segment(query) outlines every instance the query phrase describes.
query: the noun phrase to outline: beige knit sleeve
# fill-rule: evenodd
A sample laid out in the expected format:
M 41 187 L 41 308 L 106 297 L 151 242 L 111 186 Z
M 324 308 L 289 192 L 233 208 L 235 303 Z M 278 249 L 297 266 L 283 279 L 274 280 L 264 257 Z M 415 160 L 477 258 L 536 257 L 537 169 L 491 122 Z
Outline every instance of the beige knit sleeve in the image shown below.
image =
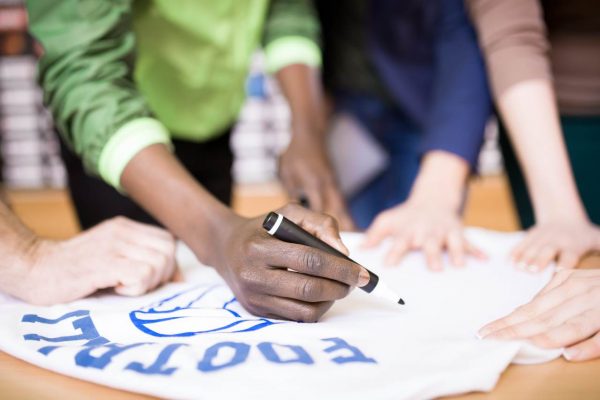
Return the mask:
M 492 89 L 496 98 L 514 85 L 527 80 L 552 79 L 548 57 L 549 47 L 543 16 L 543 12 L 538 0 L 465 0 L 479 37 L 479 42 L 485 57 Z

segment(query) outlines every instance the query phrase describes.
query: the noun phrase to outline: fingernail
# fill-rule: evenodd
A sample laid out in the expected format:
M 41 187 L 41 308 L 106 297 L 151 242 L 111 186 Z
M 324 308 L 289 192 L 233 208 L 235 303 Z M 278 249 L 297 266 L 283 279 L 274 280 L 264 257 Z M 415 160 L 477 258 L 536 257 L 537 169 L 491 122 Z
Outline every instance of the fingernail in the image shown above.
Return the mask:
M 527 264 L 524 262 L 518 262 L 516 265 L 516 267 L 517 269 L 525 271 L 527 267 Z
M 370 280 L 370 275 L 368 271 L 364 268 L 361 268 L 361 270 L 359 274 L 358 285 L 356 286 L 361 287 L 362 287 L 368 284 Z
M 566 268 L 561 266 L 557 266 L 556 268 L 555 266 L 555 272 L 560 272 L 566 270 Z
M 527 271 L 530 272 L 534 273 L 539 271 L 540 268 L 536 265 L 528 265 L 527 267 Z
M 490 329 L 486 327 L 485 327 L 478 331 L 476 335 L 478 339 L 482 339 L 489 333 Z
M 564 358 L 570 361 L 574 360 L 578 355 L 581 352 L 577 349 L 573 348 L 568 348 L 563 351 L 563 354 Z

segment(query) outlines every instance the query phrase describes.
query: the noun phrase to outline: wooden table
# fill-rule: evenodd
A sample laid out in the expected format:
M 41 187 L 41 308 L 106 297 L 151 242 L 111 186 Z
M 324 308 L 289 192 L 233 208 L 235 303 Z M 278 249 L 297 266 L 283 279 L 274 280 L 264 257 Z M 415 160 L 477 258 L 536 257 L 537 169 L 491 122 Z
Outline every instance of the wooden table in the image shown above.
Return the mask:
M 503 374 L 496 388 L 489 394 L 476 393 L 453 397 L 460 400 L 553 399 L 600 399 L 600 360 L 581 363 L 568 363 L 562 358 L 542 365 L 524 366 L 510 366 Z M 0 352 L 0 399 L 30 399 L 34 400 L 67 399 L 106 399 L 117 400 L 152 399 L 147 396 L 117 390 L 72 378 L 42 369 Z M 57 238 L 68 237 L 77 231 L 77 225 L 70 205 L 63 191 L 49 191 L 42 193 L 18 192 L 11 195 L 15 209 L 28 225 L 41 234 Z M 516 220 L 504 178 L 486 178 L 472 183 L 470 196 L 465 215 L 466 224 L 475 225 L 501 230 L 516 230 Z M 234 194 L 234 206 L 238 211 L 246 215 L 258 214 L 276 207 L 284 201 L 285 197 L 277 186 L 267 185 L 256 188 L 240 188 Z M 600 256 L 585 259 L 584 267 L 600 267 Z

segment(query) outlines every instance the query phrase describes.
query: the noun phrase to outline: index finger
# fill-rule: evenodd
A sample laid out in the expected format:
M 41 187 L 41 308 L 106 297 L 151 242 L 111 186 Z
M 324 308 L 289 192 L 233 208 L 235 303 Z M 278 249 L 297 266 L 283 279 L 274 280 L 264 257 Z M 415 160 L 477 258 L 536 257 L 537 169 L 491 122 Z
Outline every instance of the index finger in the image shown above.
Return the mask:
M 553 308 L 571 298 L 577 294 L 577 292 L 569 291 L 564 285 L 564 281 L 553 288 L 537 295 L 531 302 L 519 307 L 510 314 L 503 318 L 497 320 L 483 327 L 479 332 L 481 336 L 486 337 L 498 331 L 506 329 L 511 326 L 519 324 L 535 318 L 541 314 Z M 562 279 L 562 276 L 557 276 L 556 280 Z M 548 284 L 551 285 L 552 281 Z
M 370 276 L 367 270 L 360 265 L 343 258 L 332 255 L 320 250 L 307 246 L 283 242 L 275 242 L 274 245 L 280 249 L 274 248 L 265 261 L 272 267 L 280 267 L 288 268 L 309 275 L 325 278 L 340 282 L 350 286 L 361 287 L 367 284 L 370 280 Z
M 329 215 L 313 212 L 297 204 L 290 203 L 278 211 L 287 218 L 300 226 L 304 229 L 338 250 L 344 254 L 350 254 L 347 248 L 342 242 L 339 231 L 337 221 Z

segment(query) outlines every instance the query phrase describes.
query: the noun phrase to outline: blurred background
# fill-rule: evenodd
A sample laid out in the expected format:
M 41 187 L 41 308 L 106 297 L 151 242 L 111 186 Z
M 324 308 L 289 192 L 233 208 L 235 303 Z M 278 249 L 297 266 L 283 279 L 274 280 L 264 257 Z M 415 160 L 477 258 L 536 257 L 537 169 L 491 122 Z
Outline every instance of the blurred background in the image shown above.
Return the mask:
M 36 46 L 27 33 L 27 21 L 22 0 L 0 0 L 0 178 L 15 210 L 30 226 L 38 223 L 37 213 L 49 211 L 59 222 L 63 217 L 69 221 L 57 236 L 67 237 L 78 229 L 66 190 L 66 176 L 60 157 L 58 144 L 50 115 L 43 107 L 42 93 L 36 81 Z M 247 99 L 231 139 L 231 145 L 235 155 L 233 173 L 236 184 L 234 192 L 234 208 L 243 215 L 256 215 L 281 205 L 287 198 L 277 179 L 277 158 L 289 141 L 289 109 L 275 82 L 264 73 L 262 53 L 256 52 L 246 84 Z M 501 155 L 498 149 L 496 123 L 490 120 L 479 162 L 478 174 L 470 184 L 464 222 L 501 230 L 517 229 L 517 224 L 502 169 Z M 43 226 L 34 226 L 35 230 L 43 234 L 57 229 L 47 229 Z

